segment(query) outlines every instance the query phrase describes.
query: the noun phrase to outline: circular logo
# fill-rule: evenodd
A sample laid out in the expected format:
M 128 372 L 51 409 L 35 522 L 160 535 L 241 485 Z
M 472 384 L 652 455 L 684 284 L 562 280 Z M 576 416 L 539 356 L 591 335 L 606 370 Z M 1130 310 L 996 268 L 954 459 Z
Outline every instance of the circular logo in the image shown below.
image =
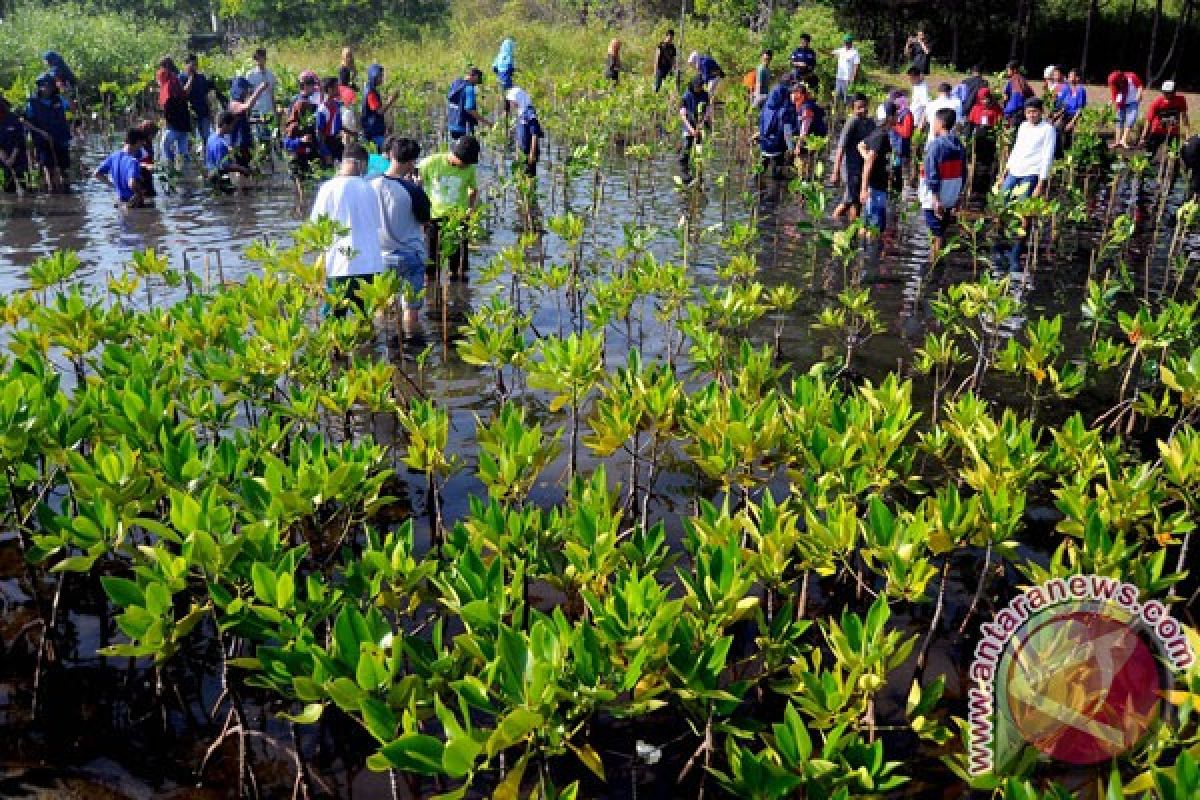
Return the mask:
M 1165 685 L 1157 659 L 1140 632 L 1128 622 L 1093 609 L 1063 608 L 1030 621 L 1029 627 L 1014 638 L 999 666 L 997 678 L 1005 687 L 997 696 L 1007 698 L 1007 716 L 1021 738 L 1052 758 L 1082 766 L 1105 761 L 1132 748 L 1158 719 Z

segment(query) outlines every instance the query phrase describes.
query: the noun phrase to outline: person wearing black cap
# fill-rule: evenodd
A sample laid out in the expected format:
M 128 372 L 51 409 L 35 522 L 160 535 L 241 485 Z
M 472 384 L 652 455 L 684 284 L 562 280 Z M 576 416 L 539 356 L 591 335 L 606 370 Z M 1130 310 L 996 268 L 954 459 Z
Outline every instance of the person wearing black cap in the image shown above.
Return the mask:
M 444 259 L 452 277 L 466 278 L 469 259 L 469 242 L 461 239 L 452 243 L 448 242 L 444 254 L 441 247 L 442 228 L 452 209 L 473 211 L 478 200 L 476 167 L 480 153 L 480 145 L 475 137 L 469 134 L 461 137 L 453 144 L 452 151 L 433 154 L 419 162 L 418 167 L 422 181 L 430 196 L 432 216 L 429 228 L 429 254 L 432 259 L 436 273 Z

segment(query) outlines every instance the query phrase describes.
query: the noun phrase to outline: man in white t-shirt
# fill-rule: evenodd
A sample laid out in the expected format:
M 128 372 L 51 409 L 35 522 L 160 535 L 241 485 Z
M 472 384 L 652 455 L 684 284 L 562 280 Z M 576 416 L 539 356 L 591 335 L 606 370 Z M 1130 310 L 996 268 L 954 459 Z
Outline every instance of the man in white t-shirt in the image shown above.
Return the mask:
M 262 84 L 266 84 L 267 88 L 263 90 L 252 108 L 252 112 L 269 120 L 274 119 L 276 112 L 276 94 L 278 87 L 277 79 L 273 72 L 266 67 L 267 55 L 266 49 L 261 47 L 255 50 L 253 57 L 256 66 L 248 71 L 245 76 L 246 80 L 250 83 L 252 91 Z
M 1057 134 L 1055 126 L 1044 118 L 1044 105 L 1041 98 L 1033 97 L 1025 101 L 1024 109 L 1025 123 L 1019 127 L 1002 176 L 1001 190 L 1009 202 L 1030 197 L 1041 197 L 1045 195 L 1048 179 L 1053 166 Z M 1012 243 L 1003 248 L 1009 271 L 1015 273 L 1020 271 L 1025 235 L 1018 234 Z
M 947 132 L 951 132 L 963 122 L 963 114 L 961 101 L 952 94 L 954 88 L 948 83 L 944 82 L 938 85 L 938 96 L 931 100 L 925 108 L 923 124 L 930 128 L 934 117 L 940 109 L 949 109 L 955 112 L 955 125 Z
M 914 129 L 920 129 L 926 125 L 926 121 L 929 114 L 927 108 L 930 102 L 929 88 L 921 71 L 916 67 L 911 67 L 906 71 L 911 84 L 910 101 L 910 109 L 913 115 Z
M 831 53 L 837 58 L 835 82 L 835 102 L 843 105 L 847 102 L 849 95 L 849 88 L 856 80 L 861 61 L 859 53 L 853 43 L 853 37 L 848 34 L 843 39 L 844 45 Z
M 335 237 L 332 245 L 325 255 L 326 274 L 330 287 L 334 288 L 341 284 L 353 293 L 357 284 L 385 270 L 378 232 L 382 224 L 379 199 L 369 182 L 362 177 L 366 169 L 369 156 L 362 146 L 356 143 L 346 147 L 337 175 L 322 185 L 318 191 L 310 216 L 313 221 L 326 216 L 350 229 L 347 233 Z

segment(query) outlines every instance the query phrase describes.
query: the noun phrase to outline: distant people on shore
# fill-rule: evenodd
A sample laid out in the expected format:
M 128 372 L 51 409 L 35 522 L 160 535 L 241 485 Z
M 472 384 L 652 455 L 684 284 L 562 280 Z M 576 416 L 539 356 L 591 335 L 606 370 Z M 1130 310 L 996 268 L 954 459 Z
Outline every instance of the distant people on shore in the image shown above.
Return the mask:
M 621 50 L 622 44 L 621 40 L 613 37 L 608 46 L 606 58 L 605 77 L 609 81 L 615 86 L 619 81 L 620 73 L 622 68 L 621 59 Z
M 1137 120 L 1144 87 L 1140 77 L 1132 71 L 1114 70 L 1108 75 L 1107 82 L 1110 93 L 1110 98 L 1115 117 L 1116 135 L 1111 147 L 1129 148 L 1129 137 Z
M 919 71 L 923 75 L 930 74 L 931 56 L 931 51 L 929 43 L 923 30 L 918 30 L 914 35 L 910 36 L 906 42 L 906 50 L 909 56 L 911 66 Z
M 655 94 L 659 91 L 663 83 L 675 70 L 677 51 L 674 41 L 675 33 L 674 29 L 668 29 L 665 33 L 663 39 L 656 45 L 654 67 L 654 88 Z

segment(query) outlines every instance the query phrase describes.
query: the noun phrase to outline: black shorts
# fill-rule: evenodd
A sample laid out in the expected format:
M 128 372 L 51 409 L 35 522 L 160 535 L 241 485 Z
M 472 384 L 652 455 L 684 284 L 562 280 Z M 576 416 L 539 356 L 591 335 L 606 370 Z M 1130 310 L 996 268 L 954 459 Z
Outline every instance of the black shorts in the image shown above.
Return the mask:
M 38 161 L 45 167 L 56 167 L 62 170 L 70 168 L 70 144 L 57 142 L 46 142 L 38 140 L 36 146 Z
M 852 207 L 859 211 L 862 211 L 861 194 L 861 187 L 862 177 L 861 173 L 853 174 L 847 173 L 845 177 L 845 191 L 842 199 L 842 203 Z

